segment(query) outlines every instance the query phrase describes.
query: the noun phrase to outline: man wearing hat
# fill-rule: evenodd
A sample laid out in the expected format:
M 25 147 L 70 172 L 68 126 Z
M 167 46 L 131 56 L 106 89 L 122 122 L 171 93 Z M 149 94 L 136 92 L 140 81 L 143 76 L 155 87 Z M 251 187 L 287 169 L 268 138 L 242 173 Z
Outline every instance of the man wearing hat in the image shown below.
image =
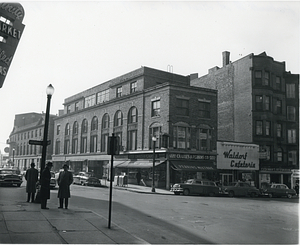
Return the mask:
M 47 207 L 47 199 L 50 199 L 50 183 L 51 175 L 50 171 L 53 165 L 52 162 L 48 162 L 46 165 L 46 166 L 42 172 L 41 177 L 41 188 L 40 192 L 41 198 L 41 209 L 50 209 L 48 208 Z
M 71 172 L 69 170 L 68 172 L 69 166 L 66 164 L 64 164 L 63 167 L 64 171 L 61 171 L 57 180 L 59 187 L 58 193 L 59 203 L 60 204 L 58 208 L 63 208 L 63 203 L 65 203 L 65 207 L 67 210 L 68 206 L 68 198 L 70 198 L 70 186 L 73 182 L 73 176 Z
M 35 169 L 35 164 L 33 161 L 31 164 L 31 168 L 26 171 L 25 178 L 27 182 L 26 185 L 26 192 L 28 193 L 27 202 L 29 202 L 31 197 L 31 202 L 34 202 L 36 190 L 36 184 L 38 180 L 38 171 L 39 170 Z

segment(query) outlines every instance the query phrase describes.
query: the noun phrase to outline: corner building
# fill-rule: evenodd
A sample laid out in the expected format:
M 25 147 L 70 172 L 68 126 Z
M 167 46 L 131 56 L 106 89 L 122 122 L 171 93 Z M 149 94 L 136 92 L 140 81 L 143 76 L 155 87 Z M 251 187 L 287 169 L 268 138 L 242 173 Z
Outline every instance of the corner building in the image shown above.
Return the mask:
M 285 62 L 278 62 L 264 52 L 258 55 L 250 54 L 234 62 L 230 62 L 230 53 L 226 51 L 222 55 L 223 61 L 223 67 L 212 67 L 207 75 L 194 79 L 191 83 L 192 86 L 204 87 L 218 90 L 218 140 L 226 141 L 252 143 L 259 145 L 259 171 L 256 171 L 256 177 L 259 187 L 262 182 L 277 183 L 283 183 L 292 188 L 298 180 L 298 176 L 293 174 L 299 167 L 299 74 L 291 74 L 291 72 L 286 71 Z M 240 179 L 242 173 L 235 170 L 232 174 L 235 180 Z
M 169 188 L 171 184 L 193 177 L 215 179 L 216 161 L 217 119 L 217 90 L 190 86 L 191 76 L 183 76 L 146 67 L 142 67 L 65 99 L 64 109 L 55 120 L 54 145 L 54 153 L 52 157 L 55 171 L 61 167 L 63 163 L 67 161 L 75 172 L 80 171 L 94 172 L 100 178 L 109 178 L 111 156 L 107 155 L 108 138 L 113 133 L 120 138 L 120 154 L 114 157 L 114 175 L 124 173 L 128 176 L 128 183 L 136 183 L 135 173 L 141 172 L 144 185 L 151 186 L 152 181 L 153 149 L 155 144 L 155 186 L 162 188 Z M 163 144 L 164 134 L 168 140 L 168 145 Z M 153 137 L 157 140 L 153 144 Z

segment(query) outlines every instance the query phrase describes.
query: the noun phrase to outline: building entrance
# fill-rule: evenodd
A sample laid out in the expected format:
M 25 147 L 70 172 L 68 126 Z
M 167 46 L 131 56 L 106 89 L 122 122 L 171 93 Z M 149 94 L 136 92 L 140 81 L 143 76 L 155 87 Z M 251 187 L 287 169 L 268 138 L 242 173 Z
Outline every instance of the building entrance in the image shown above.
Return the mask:
M 233 174 L 221 173 L 222 186 L 223 185 L 227 185 L 232 182 L 233 182 Z

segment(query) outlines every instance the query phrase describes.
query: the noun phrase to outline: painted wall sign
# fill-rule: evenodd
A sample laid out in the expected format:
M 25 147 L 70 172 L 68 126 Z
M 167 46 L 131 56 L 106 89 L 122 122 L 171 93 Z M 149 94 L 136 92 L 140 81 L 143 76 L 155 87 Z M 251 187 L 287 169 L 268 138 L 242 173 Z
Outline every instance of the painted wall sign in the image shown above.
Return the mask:
M 213 155 L 209 155 L 193 154 L 177 153 L 170 153 L 169 155 L 169 159 L 178 159 L 195 160 L 215 160 L 215 156 Z
M 217 153 L 218 151 L 217 160 L 217 168 L 220 169 L 243 170 L 259 170 L 259 146 L 254 144 L 248 144 L 228 142 L 217 142 Z
M 17 3 L 0 3 L 0 88 L 2 87 L 10 66 L 17 47 L 22 35 L 23 31 L 25 27 L 22 23 L 24 16 L 24 10 L 21 4 Z

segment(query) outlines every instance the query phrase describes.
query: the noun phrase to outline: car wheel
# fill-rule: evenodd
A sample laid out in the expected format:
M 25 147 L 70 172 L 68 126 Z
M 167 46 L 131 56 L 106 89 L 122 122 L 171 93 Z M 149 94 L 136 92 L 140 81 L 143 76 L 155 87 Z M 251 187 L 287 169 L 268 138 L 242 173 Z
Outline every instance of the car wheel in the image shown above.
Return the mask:
M 214 197 L 215 195 L 215 193 L 214 192 L 210 192 L 209 195 L 210 197 Z
M 229 191 L 229 195 L 230 197 L 234 197 L 234 192 L 233 191 Z
M 21 185 L 22 184 L 17 184 L 17 187 L 20 187 Z
M 253 192 L 249 195 L 253 198 L 256 197 L 256 193 L 254 192 Z
M 287 195 L 288 198 L 292 198 L 292 195 L 290 194 Z
M 272 195 L 274 194 L 270 193 L 267 195 L 271 198 L 274 196 Z
M 178 192 L 174 192 L 175 195 L 180 195 L 180 193 Z
M 190 192 L 189 189 L 185 189 L 184 188 L 183 193 L 185 196 L 189 195 Z

